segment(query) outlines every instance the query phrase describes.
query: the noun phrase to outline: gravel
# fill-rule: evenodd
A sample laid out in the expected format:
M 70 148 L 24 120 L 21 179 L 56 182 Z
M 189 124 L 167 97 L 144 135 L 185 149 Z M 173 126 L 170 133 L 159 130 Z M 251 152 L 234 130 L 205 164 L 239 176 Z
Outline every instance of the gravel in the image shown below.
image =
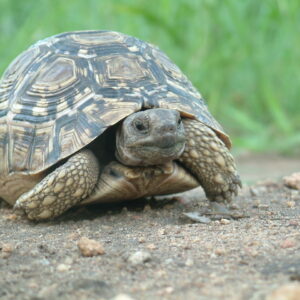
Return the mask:
M 245 185 L 229 213 L 223 211 L 217 219 L 211 214 L 209 223 L 197 223 L 182 214 L 189 212 L 197 212 L 201 216 L 205 216 L 210 209 L 200 188 L 184 194 L 185 201 L 165 200 L 145 200 L 119 205 L 83 207 L 72 209 L 63 216 L 53 221 L 35 223 L 13 214 L 11 209 L 4 204 L 0 205 L 0 299 L 9 300 L 45 299 L 146 300 L 160 299 L 241 300 L 247 299 L 258 300 L 299 299 L 300 263 L 300 191 L 286 187 L 282 179 Z M 293 201 L 294 205 L 287 205 L 288 201 Z

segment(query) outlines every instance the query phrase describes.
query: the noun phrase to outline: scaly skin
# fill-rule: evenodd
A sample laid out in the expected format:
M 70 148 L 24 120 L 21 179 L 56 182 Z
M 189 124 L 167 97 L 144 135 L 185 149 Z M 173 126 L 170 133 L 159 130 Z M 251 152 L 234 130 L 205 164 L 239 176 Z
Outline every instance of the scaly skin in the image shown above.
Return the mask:
M 97 159 L 91 151 L 86 149 L 77 153 L 68 159 L 68 161 L 48 175 L 31 190 L 28 192 L 20 196 L 16 202 L 14 208 L 24 210 L 30 220 L 39 220 L 52 218 L 58 216 L 71 207 L 77 204 L 87 197 L 93 190 L 97 182 L 99 174 L 99 168 Z
M 202 123 L 198 121 L 190 119 L 183 119 L 186 135 L 186 145 L 183 153 L 179 160 L 199 181 L 205 192 L 207 197 L 210 201 L 225 202 L 230 202 L 235 194 L 237 196 L 238 187 L 241 186 L 241 181 L 237 172 L 234 160 L 229 151 L 214 131 Z

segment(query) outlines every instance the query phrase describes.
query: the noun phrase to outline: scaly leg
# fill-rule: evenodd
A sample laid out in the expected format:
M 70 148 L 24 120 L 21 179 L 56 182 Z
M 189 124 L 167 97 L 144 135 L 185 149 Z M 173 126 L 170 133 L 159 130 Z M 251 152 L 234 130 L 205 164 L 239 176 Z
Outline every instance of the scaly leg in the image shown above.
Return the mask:
M 207 197 L 210 201 L 225 202 L 230 202 L 235 194 L 237 196 L 238 186 L 241 186 L 241 182 L 237 172 L 234 160 L 229 151 L 214 131 L 199 121 L 188 119 L 183 120 L 187 138 L 185 149 L 179 160 L 199 181 L 205 192 Z
M 29 219 L 37 220 L 53 218 L 61 214 L 68 209 L 85 199 L 93 190 L 97 182 L 99 174 L 99 167 L 97 159 L 90 150 L 82 150 L 72 156 L 62 165 L 49 174 L 42 180 L 31 190 L 25 193 L 18 198 L 14 207 L 23 210 L 27 214 Z

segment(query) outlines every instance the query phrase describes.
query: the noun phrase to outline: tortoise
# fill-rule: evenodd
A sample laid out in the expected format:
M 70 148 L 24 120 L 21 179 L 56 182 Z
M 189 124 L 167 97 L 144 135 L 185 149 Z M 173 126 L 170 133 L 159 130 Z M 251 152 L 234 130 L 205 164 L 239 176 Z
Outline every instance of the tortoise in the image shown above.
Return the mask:
M 39 41 L 22 53 L 9 65 L 0 82 L 0 197 L 17 209 L 23 210 L 29 219 L 38 220 L 54 218 L 73 206 L 97 202 L 110 202 L 181 192 L 201 185 L 210 201 L 229 202 L 234 198 L 241 184 L 234 160 L 229 151 L 231 144 L 230 138 L 210 113 L 200 94 L 176 65 L 158 48 L 137 38 L 113 31 L 76 31 L 59 34 Z

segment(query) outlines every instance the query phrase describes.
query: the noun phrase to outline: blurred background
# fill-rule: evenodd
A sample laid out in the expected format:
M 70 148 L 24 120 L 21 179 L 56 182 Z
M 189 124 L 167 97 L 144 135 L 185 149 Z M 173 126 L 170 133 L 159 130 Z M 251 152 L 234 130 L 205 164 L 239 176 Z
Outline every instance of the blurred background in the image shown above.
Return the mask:
M 211 112 L 221 123 L 233 139 L 235 152 L 269 152 L 291 155 L 300 154 L 300 0 L 294 0 L 164 0 L 156 1 L 142 0 L 138 1 L 122 0 L 101 1 L 97 0 L 0 0 L 0 73 L 2 73 L 14 57 L 38 40 L 65 31 L 91 29 L 106 29 L 120 31 L 158 45 L 185 73 L 206 99 Z

